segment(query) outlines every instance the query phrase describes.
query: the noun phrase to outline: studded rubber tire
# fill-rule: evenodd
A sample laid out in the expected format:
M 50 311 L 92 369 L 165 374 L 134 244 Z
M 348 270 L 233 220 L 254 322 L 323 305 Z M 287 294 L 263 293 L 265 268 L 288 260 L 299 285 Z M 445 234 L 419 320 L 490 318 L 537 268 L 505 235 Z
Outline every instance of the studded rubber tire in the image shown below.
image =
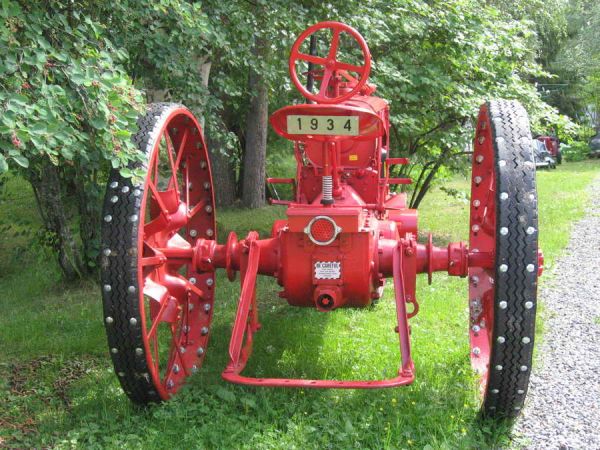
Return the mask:
M 138 119 L 138 131 L 133 137 L 133 142 L 144 155 L 144 161 L 136 166 L 146 171 L 146 181 L 134 185 L 130 178 L 123 178 L 116 169 L 110 175 L 104 202 L 102 228 L 101 278 L 104 320 L 110 352 L 116 374 L 124 391 L 133 402 L 143 404 L 165 400 L 175 393 L 187 376 L 202 364 L 208 331 L 195 339 L 194 346 L 186 356 L 185 376 L 177 368 L 178 378 L 171 375 L 178 385 L 169 392 L 157 369 L 153 371 L 151 350 L 146 337 L 148 320 L 144 311 L 145 285 L 140 281 L 142 250 L 141 228 L 145 225 L 146 209 L 143 205 L 149 195 L 148 180 L 152 177 L 148 173 L 153 153 L 170 121 L 176 121 L 183 129 L 187 124 L 196 136 L 184 138 L 185 157 L 193 151 L 193 159 L 186 159 L 190 167 L 194 161 L 197 172 L 190 173 L 199 184 L 204 181 L 205 189 L 199 194 L 204 196 L 209 205 L 214 204 L 210 168 L 200 127 L 189 111 L 181 105 L 170 103 L 151 104 L 146 113 Z M 197 295 L 193 301 L 196 307 L 192 331 L 200 335 L 199 327 L 208 330 L 212 317 L 213 286 L 214 273 L 190 273 L 189 267 L 187 277 L 193 276 L 205 283 L 210 276 L 210 286 L 202 300 Z M 209 217 L 198 217 L 196 227 L 200 233 L 215 229 L 214 214 Z M 188 233 L 187 238 L 193 244 L 194 238 L 190 238 Z M 202 162 L 202 167 L 198 168 L 198 161 Z M 182 357 L 180 367 L 185 365 Z
M 481 383 L 482 398 L 481 411 L 484 416 L 495 418 L 510 418 L 518 415 L 524 403 L 530 376 L 534 338 L 538 272 L 540 263 L 538 253 L 538 221 L 535 167 L 528 117 L 526 111 L 517 101 L 490 101 L 482 106 L 478 121 L 472 184 L 473 194 L 483 198 L 481 190 L 487 190 L 487 198 L 479 208 L 484 208 L 491 214 L 487 223 L 481 223 L 482 213 L 477 213 L 472 205 L 470 247 L 493 251 L 494 255 L 494 267 L 489 269 L 470 269 L 470 298 L 479 298 L 481 305 L 476 315 L 471 309 L 471 358 L 474 366 L 482 376 Z M 482 225 L 476 234 L 473 230 L 475 224 Z

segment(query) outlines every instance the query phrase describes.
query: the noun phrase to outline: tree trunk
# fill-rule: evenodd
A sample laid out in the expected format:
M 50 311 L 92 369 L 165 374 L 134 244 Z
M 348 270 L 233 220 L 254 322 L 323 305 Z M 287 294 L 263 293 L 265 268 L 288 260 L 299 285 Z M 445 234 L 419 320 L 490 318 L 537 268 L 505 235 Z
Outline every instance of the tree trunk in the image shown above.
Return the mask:
M 71 280 L 82 277 L 84 271 L 79 250 L 70 229 L 61 195 L 61 187 L 58 169 L 45 157 L 41 163 L 42 173 L 30 173 L 29 180 L 35 192 L 35 196 L 43 219 L 46 230 L 56 235 L 56 249 L 58 253 L 58 262 L 66 279 Z
M 214 186 L 215 200 L 217 206 L 230 206 L 235 202 L 236 196 L 236 185 L 235 168 L 231 158 L 219 150 L 225 146 L 225 143 L 221 142 L 217 134 L 211 133 L 209 129 L 206 138 L 211 165 Z
M 77 170 L 74 178 L 77 197 L 77 204 L 80 218 L 79 227 L 81 240 L 83 245 L 82 250 L 83 254 L 84 268 L 88 275 L 93 273 L 98 263 L 100 247 L 100 232 L 101 226 L 100 222 L 101 210 L 101 193 L 96 182 L 85 177 L 82 170 Z M 95 174 L 91 174 L 90 177 L 95 177 Z
M 242 203 L 248 208 L 258 208 L 265 205 L 265 188 L 266 154 L 268 123 L 268 93 L 265 76 L 252 65 L 249 72 L 248 89 L 252 96 L 246 123 L 246 142 L 244 160 Z M 264 60 L 267 56 L 268 44 L 265 39 L 257 38 L 254 50 L 257 60 Z

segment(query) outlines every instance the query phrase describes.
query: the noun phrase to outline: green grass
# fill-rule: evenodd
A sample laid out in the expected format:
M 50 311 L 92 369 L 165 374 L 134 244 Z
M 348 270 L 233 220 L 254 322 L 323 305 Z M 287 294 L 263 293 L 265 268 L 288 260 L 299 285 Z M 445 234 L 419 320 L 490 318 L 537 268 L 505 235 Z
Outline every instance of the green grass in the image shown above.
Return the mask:
M 424 449 L 487 448 L 507 444 L 507 430 L 476 421 L 477 405 L 475 382 L 468 362 L 467 291 L 466 281 L 436 274 L 431 287 L 421 275 L 418 281 L 419 315 L 412 320 L 412 343 L 418 379 L 411 387 L 383 390 L 353 391 L 252 388 L 227 384 L 219 376 L 227 361 L 227 346 L 239 288 L 219 275 L 213 332 L 205 366 L 173 401 L 145 409 L 133 407 L 120 389 L 112 369 L 105 342 L 99 293 L 94 283 L 86 282 L 76 286 L 63 286 L 56 266 L 34 250 L 20 251 L 28 246 L 24 235 L 0 239 L 4 272 L 0 272 L 0 376 L 2 404 L 0 411 L 0 446 L 22 447 L 241 448 L 389 448 Z M 329 314 L 286 306 L 277 295 L 279 288 L 271 278 L 259 280 L 260 311 L 263 328 L 257 335 L 255 352 L 245 373 L 258 375 L 327 378 L 378 378 L 395 375 L 399 358 L 391 288 L 376 306 L 363 310 L 338 310 Z M 564 164 L 556 171 L 539 173 L 540 239 L 549 267 L 567 242 L 571 223 L 582 215 L 587 199 L 584 188 L 600 171 L 600 163 L 589 162 Z M 467 204 L 435 189 L 420 208 L 420 230 L 433 231 L 438 244 L 467 238 Z M 273 220 L 284 216 L 283 207 L 272 207 L 257 211 L 224 210 L 218 215 L 221 238 L 232 228 L 242 237 L 252 228 L 267 236 Z M 23 216 L 38 225 L 30 192 L 24 182 L 10 181 L 3 211 L 10 211 L 4 222 Z M 466 193 L 469 184 L 462 178 L 447 184 Z M 9 201 L 18 195 L 20 205 Z

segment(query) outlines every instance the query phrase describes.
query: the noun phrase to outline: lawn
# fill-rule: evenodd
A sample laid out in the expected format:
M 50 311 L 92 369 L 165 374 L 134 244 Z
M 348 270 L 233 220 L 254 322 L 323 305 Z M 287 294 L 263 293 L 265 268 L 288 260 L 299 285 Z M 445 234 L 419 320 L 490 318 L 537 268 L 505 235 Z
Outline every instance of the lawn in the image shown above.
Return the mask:
M 426 277 L 419 276 L 418 291 L 421 311 L 412 321 L 412 342 L 417 378 L 411 387 L 382 390 L 315 390 L 252 388 L 226 384 L 219 376 L 227 361 L 227 346 L 239 288 L 219 275 L 214 324 L 206 364 L 173 401 L 144 409 L 133 406 L 121 391 L 113 372 L 105 342 L 99 290 L 93 282 L 83 282 L 76 286 L 62 285 L 56 266 L 41 252 L 39 225 L 30 191 L 23 181 L 9 178 L 2 199 L 2 223 L 11 225 L 0 238 L 0 306 L 0 395 L 3 399 L 0 414 L 0 446 L 16 447 L 241 448 L 390 448 L 423 449 L 487 448 L 507 443 L 507 430 L 477 421 L 476 385 L 468 360 L 467 291 L 466 281 L 435 274 L 433 286 L 427 286 Z M 363 310 L 339 310 L 329 314 L 289 307 L 277 297 L 278 287 L 272 279 L 260 279 L 259 298 L 263 329 L 258 333 L 253 357 L 245 373 L 258 375 L 325 378 L 379 378 L 395 375 L 399 359 L 391 288 L 376 306 Z M 539 173 L 540 237 L 548 270 L 567 242 L 571 223 L 582 215 L 588 200 L 584 189 L 600 171 L 600 162 L 565 163 L 555 171 Z M 448 196 L 437 188 L 427 197 L 420 210 L 420 229 L 433 231 L 437 245 L 467 237 L 467 200 Z M 221 239 L 231 228 L 241 235 L 254 228 L 267 235 L 273 219 L 284 216 L 283 207 L 271 207 L 258 211 L 228 210 L 218 214 Z M 466 193 L 469 185 L 466 179 L 456 178 L 446 185 Z

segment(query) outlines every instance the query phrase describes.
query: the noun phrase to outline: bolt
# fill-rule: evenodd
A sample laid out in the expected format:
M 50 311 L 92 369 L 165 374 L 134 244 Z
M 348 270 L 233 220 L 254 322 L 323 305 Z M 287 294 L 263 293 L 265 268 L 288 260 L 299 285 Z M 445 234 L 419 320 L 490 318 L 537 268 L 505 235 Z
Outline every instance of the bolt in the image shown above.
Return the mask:
M 118 372 L 118 376 L 120 377 L 124 377 L 125 375 L 125 373 L 123 372 Z
M 106 292 L 110 292 L 112 289 L 113 288 L 109 285 L 107 284 L 103 286 L 104 291 Z
M 105 319 L 105 321 L 107 324 L 111 324 L 115 321 L 114 320 L 111 316 L 107 316 Z
M 207 334 L 208 334 L 209 330 L 207 327 L 202 327 L 201 330 L 201 335 L 203 335 L 203 336 Z
M 475 233 L 478 233 L 480 229 L 480 226 L 476 224 L 475 223 L 472 227 L 472 231 Z
M 206 161 L 202 160 L 200 163 L 200 167 L 203 169 L 206 169 L 207 165 Z
M 111 353 L 116 354 L 118 353 L 118 349 L 116 348 L 111 348 Z
M 535 228 L 530 226 L 526 229 L 526 233 L 529 235 L 533 234 L 535 232 Z
M 210 188 L 210 184 L 209 182 L 205 182 L 204 181 L 203 186 L 205 190 L 209 190 Z
M 508 231 L 509 232 L 507 227 L 501 227 L 500 230 L 500 234 L 504 236 L 508 235 Z
M 204 350 L 203 347 L 198 347 L 197 352 L 196 351 L 197 355 L 198 356 L 202 356 L 204 354 Z
M 121 190 L 122 193 L 128 193 L 130 189 L 128 186 L 123 186 L 123 188 Z
M 191 277 L 189 280 L 190 283 L 194 285 L 196 284 L 197 280 L 195 277 Z
M 484 159 L 484 156 L 482 155 L 478 155 L 476 158 L 476 162 L 478 163 L 482 163 Z
M 471 282 L 475 285 L 477 285 L 479 281 L 479 277 L 475 275 L 471 277 Z
M 502 192 L 500 195 L 500 200 L 504 201 L 504 200 L 508 199 L 508 193 L 506 192 Z
M 505 342 L 505 338 L 503 336 L 499 336 L 497 339 L 497 341 L 499 344 L 503 344 Z
M 104 221 L 107 222 L 107 223 L 112 221 L 112 217 L 111 215 L 107 215 L 104 217 Z
M 111 252 L 111 250 L 107 248 L 108 249 L 104 249 L 103 254 L 106 256 L 110 256 Z
M 479 136 L 478 139 L 479 144 L 483 144 L 483 143 L 485 140 L 485 136 L 481 135 L 483 136 Z
M 173 367 L 173 371 L 176 375 L 177 374 L 180 372 L 180 369 L 178 365 L 176 363 Z
M 507 303 L 506 301 L 503 301 L 499 302 L 499 305 L 500 309 L 506 309 L 507 307 Z
M 477 208 L 479 207 L 481 203 L 480 200 L 474 200 L 473 202 L 473 206 Z
M 534 272 L 535 268 L 536 267 L 532 264 L 528 264 L 526 268 L 527 271 L 531 273 L 532 272 Z
M 186 352 L 186 348 L 184 346 L 180 346 L 179 350 L 181 354 L 184 354 Z
M 523 337 L 522 339 L 522 343 L 525 344 L 529 344 L 531 340 L 529 337 Z
M 211 308 L 211 305 L 209 303 L 205 303 L 207 304 L 204 304 L 204 310 L 205 312 L 209 312 Z
M 482 177 L 480 176 L 476 176 L 475 178 L 474 176 L 474 181 L 476 185 L 479 185 L 481 183 L 482 179 Z
M 192 182 L 189 182 L 188 184 L 188 188 L 189 190 L 193 190 L 193 186 Z
M 478 333 L 480 330 L 481 329 L 480 326 L 476 325 L 473 325 L 472 330 L 474 333 Z
M 207 286 L 211 286 L 215 283 L 214 282 L 213 278 L 208 278 L 206 281 Z
M 191 369 L 192 374 L 193 373 L 197 373 L 198 371 L 198 367 L 195 365 L 193 365 Z
M 521 371 L 524 372 L 528 370 L 528 367 L 526 365 L 522 365 L 520 368 Z
M 531 309 L 533 306 L 533 302 L 529 301 L 525 302 L 525 308 L 527 309 Z
M 110 200 L 112 203 L 116 203 L 118 200 L 118 196 L 114 195 L 116 196 L 112 196 Z
M 167 388 L 168 389 L 172 389 L 174 387 L 174 383 L 173 381 L 169 379 L 166 384 Z
M 497 371 L 501 371 L 503 368 L 503 366 L 502 365 L 499 365 L 495 366 L 495 368 Z
M 127 290 L 128 290 L 128 293 L 132 294 L 136 292 L 136 290 L 135 286 L 131 285 L 132 286 L 129 286 Z
M 114 188 L 118 187 L 118 182 L 114 181 L 110 183 L 110 187 L 114 189 Z
M 207 236 L 212 237 L 214 235 L 214 231 L 213 230 L 209 228 L 208 230 L 207 228 L 206 234 Z
M 509 267 L 505 264 L 501 264 L 499 267 L 500 272 L 507 272 L 508 268 Z
M 135 349 L 135 351 L 136 355 L 141 356 L 143 353 L 143 349 L 138 347 L 138 348 Z
M 472 349 L 472 353 L 477 356 L 481 353 L 481 351 L 479 347 L 475 347 Z
M 191 229 L 189 233 L 191 237 L 196 237 L 198 233 L 197 234 L 197 230 L 193 229 Z
M 130 325 L 134 326 L 137 325 L 137 319 L 133 317 L 129 320 Z
M 192 311 L 194 309 L 194 305 L 193 303 L 189 303 L 188 308 L 189 311 Z
M 211 213 L 213 209 L 211 205 L 206 205 L 205 210 L 207 213 Z

